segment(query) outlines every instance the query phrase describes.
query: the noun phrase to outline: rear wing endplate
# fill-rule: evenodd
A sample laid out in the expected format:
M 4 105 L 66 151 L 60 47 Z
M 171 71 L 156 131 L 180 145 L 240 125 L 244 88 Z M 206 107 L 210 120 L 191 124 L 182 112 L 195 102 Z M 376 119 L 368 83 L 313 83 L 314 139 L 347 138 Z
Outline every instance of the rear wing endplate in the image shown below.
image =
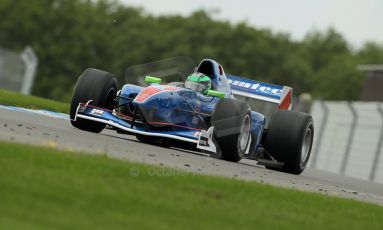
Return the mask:
M 227 75 L 228 81 L 231 87 L 232 93 L 235 95 L 242 96 L 246 98 L 251 98 L 272 103 L 277 104 L 279 109 L 286 109 L 291 110 L 292 104 L 292 88 L 287 86 L 281 86 L 262 82 L 231 75 Z

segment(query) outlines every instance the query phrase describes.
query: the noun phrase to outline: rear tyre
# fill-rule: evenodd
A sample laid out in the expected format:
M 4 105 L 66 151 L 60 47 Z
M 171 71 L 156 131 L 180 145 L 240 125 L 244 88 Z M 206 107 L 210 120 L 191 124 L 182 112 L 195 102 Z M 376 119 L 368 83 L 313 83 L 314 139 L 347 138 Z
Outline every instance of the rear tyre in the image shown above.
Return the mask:
M 219 147 L 221 151 L 222 155 L 222 159 L 234 162 L 238 162 L 243 156 L 245 154 L 249 144 L 250 144 L 251 135 L 250 131 L 251 125 L 251 110 L 249 106 L 244 102 L 231 99 L 221 99 L 217 104 L 211 118 L 211 126 L 214 126 L 214 131 L 213 136 Z
M 76 84 L 72 98 L 70 112 L 71 124 L 75 127 L 87 131 L 97 133 L 101 132 L 105 127 L 107 125 L 96 122 L 82 119 L 78 118 L 74 121 L 75 114 L 79 103 L 86 103 L 91 100 L 93 101 L 89 104 L 99 107 L 107 108 L 112 110 L 112 104 L 117 92 L 117 79 L 110 73 L 95 69 L 88 68 L 81 74 Z
M 276 160 L 284 163 L 284 166 L 280 169 L 276 169 L 285 172 L 295 174 L 299 174 L 303 172 L 310 157 L 314 133 L 314 129 L 313 120 L 311 116 L 307 114 L 288 110 L 279 110 L 274 112 L 270 120 L 269 125 L 264 142 L 264 147 Z M 272 167 L 266 167 L 273 169 Z

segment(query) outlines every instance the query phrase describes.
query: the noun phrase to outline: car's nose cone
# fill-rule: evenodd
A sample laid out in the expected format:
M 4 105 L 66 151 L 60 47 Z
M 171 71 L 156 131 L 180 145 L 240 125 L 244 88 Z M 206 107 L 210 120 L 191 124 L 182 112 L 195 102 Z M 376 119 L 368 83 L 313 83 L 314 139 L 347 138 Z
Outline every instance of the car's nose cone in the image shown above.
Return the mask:
M 162 92 L 167 91 L 177 91 L 181 88 L 177 87 L 168 85 L 153 85 L 148 87 L 147 87 L 140 92 L 134 100 L 137 103 L 144 103 L 150 98 Z

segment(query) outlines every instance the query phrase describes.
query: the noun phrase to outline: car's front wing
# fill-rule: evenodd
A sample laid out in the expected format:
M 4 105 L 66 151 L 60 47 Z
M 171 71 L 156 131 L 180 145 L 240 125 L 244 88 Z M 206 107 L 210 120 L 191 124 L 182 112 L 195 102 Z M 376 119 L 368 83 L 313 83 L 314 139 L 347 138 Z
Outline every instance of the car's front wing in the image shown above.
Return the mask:
M 197 148 L 206 150 L 212 152 L 216 153 L 216 147 L 211 139 L 212 135 L 213 127 L 211 127 L 208 131 L 185 127 L 181 127 L 173 124 L 168 124 L 179 128 L 171 131 L 158 131 L 150 130 L 146 128 L 141 125 L 136 125 L 140 123 L 136 121 L 131 117 L 125 116 L 114 111 L 109 110 L 104 108 L 97 107 L 87 104 L 80 103 L 77 108 L 74 120 L 76 120 L 79 118 L 93 121 L 105 124 L 111 126 L 129 133 L 149 136 L 158 137 L 168 138 L 176 140 L 183 141 L 196 144 Z M 124 119 L 120 118 L 122 115 Z

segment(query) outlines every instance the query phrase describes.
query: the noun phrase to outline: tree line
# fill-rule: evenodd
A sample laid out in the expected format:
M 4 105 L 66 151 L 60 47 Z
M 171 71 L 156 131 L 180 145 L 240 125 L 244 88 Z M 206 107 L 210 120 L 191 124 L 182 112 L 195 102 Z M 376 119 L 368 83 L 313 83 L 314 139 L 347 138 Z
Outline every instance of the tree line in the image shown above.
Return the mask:
M 333 100 L 353 100 L 358 98 L 360 88 L 365 76 L 356 70 L 357 64 L 383 63 L 383 44 L 368 42 L 358 49 L 354 49 L 339 32 L 332 28 L 325 31 L 311 31 L 300 41 L 292 40 L 288 33 L 277 33 L 267 29 L 257 28 L 244 22 L 236 24 L 213 19 L 207 11 L 197 11 L 189 16 L 154 16 L 139 8 L 128 7 L 116 1 L 100 0 L 33 0 L 0 0 L 0 46 L 12 49 L 21 50 L 28 45 L 32 47 L 40 60 L 32 94 L 64 101 L 69 101 L 77 78 L 86 67 L 95 67 L 116 74 L 123 83 L 123 71 L 129 66 L 176 56 L 187 56 L 197 62 L 204 58 L 213 58 L 224 66 L 226 72 L 272 83 L 292 86 L 296 93 L 310 92 L 314 97 Z

